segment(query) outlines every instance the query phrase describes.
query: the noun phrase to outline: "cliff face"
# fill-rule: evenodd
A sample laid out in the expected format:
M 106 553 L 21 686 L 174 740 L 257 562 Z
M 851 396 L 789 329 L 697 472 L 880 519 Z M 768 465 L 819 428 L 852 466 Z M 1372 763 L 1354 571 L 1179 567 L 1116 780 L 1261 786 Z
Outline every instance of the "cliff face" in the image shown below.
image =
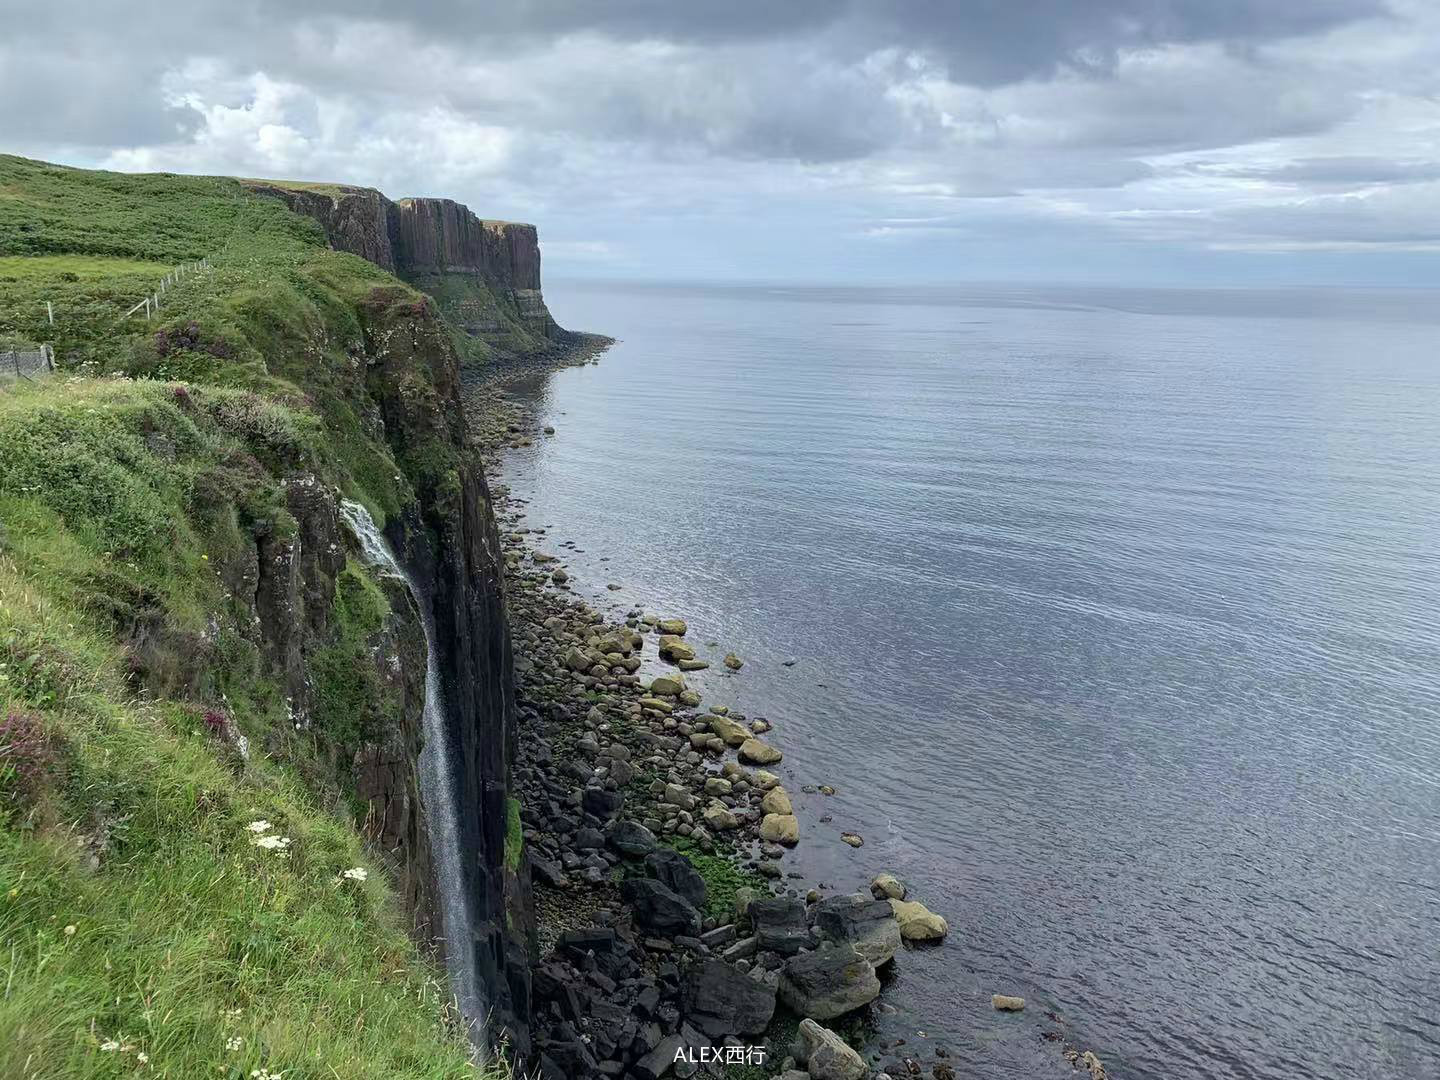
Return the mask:
M 391 243 L 389 219 L 391 203 L 376 189 L 347 186 L 317 187 L 286 186 L 262 181 L 251 181 L 246 184 L 256 193 L 280 199 L 296 212 L 315 219 L 320 223 L 332 248 L 358 255 L 392 273 L 397 269 Z
M 392 201 L 374 189 L 333 186 L 316 187 L 249 180 L 252 191 L 283 200 L 292 210 L 319 221 L 332 248 L 361 256 L 434 295 L 444 317 L 482 348 L 507 356 L 539 352 L 567 337 L 548 312 L 541 288 L 541 260 L 537 231 L 533 225 L 483 219 L 452 199 L 410 198 Z
M 416 512 L 387 530 L 394 545 L 428 592 L 439 646 L 456 804 L 462 808 L 460 846 L 471 904 L 472 940 L 462 945 L 473 950 L 476 971 L 488 993 L 493 1024 L 506 1029 L 517 1052 L 528 1053 L 529 949 L 533 915 L 528 899 L 528 867 L 506 860 L 506 821 L 517 738 L 510 633 L 504 605 L 500 545 L 488 487 L 476 453 L 468 444 L 456 357 L 443 328 L 427 307 L 400 325 L 373 310 L 364 323 L 369 383 L 381 404 L 388 439 L 400 462 L 424 459 L 444 447 L 454 468 L 421 474 Z M 429 372 L 417 386 L 415 371 Z

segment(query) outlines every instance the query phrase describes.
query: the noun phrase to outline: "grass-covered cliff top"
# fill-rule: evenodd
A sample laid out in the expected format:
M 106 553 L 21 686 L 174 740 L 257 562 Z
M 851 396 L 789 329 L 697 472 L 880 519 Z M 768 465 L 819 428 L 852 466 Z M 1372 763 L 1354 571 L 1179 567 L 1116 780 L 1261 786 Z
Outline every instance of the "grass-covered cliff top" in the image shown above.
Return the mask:
M 0 341 L 53 342 L 63 371 L 34 385 L 0 381 L 0 1076 L 8 1077 L 474 1077 L 462 1035 L 446 1018 L 438 971 L 416 952 L 376 854 L 365 851 L 341 795 L 316 779 L 342 737 L 326 730 L 324 688 L 307 730 L 295 730 L 281 686 L 265 674 L 236 575 L 257 531 L 276 537 L 291 529 L 282 480 L 303 473 L 365 502 L 380 518 L 410 503 L 428 464 L 394 457 L 367 416 L 361 318 L 424 304 L 418 294 L 360 259 L 327 251 L 315 225 L 225 179 L 92 173 L 0 156 Z M 204 257 L 213 265 L 170 291 L 158 320 L 121 316 L 174 265 Z M 342 684 L 365 658 L 365 638 L 337 601 L 333 651 Z M 379 619 L 386 602 L 351 565 L 364 605 Z

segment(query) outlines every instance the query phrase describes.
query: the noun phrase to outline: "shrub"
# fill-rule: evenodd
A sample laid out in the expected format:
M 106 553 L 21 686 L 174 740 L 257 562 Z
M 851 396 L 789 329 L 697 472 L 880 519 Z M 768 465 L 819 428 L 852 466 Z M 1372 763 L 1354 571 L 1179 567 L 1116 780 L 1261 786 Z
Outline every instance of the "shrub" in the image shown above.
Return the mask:
M 27 801 L 33 800 L 55 767 L 57 759 L 54 742 L 38 714 L 11 711 L 0 723 L 0 789 L 7 797 Z

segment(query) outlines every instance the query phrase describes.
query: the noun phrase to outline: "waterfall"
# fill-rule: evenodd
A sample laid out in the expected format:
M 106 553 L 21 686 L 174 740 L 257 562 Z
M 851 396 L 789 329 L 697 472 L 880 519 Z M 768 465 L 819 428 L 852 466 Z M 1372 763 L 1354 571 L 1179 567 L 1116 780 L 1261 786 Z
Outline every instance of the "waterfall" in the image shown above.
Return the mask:
M 342 499 L 339 511 L 360 545 L 364 562 L 404 582 L 419 608 L 426 646 L 426 672 L 423 720 L 424 744 L 420 757 L 420 779 L 429 837 L 434 861 L 445 940 L 446 965 L 452 993 L 475 1041 L 483 1031 L 485 1005 L 476 974 L 470 906 L 464 883 L 450 749 L 433 614 L 427 595 L 401 566 L 364 506 Z

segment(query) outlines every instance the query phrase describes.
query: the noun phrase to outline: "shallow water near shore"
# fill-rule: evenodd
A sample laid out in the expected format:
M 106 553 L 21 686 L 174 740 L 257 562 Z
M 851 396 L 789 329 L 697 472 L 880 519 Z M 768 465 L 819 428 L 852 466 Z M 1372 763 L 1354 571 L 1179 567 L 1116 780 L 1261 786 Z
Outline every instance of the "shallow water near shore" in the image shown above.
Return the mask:
M 506 455 L 500 473 L 571 573 L 574 590 L 615 613 L 633 606 L 690 620 L 689 638 L 716 667 L 690 678 L 706 699 L 770 718 L 802 823 L 802 843 L 785 865 L 845 891 L 892 870 L 952 926 L 944 947 L 902 954 L 877 1037 L 942 1041 L 963 1077 L 1069 1076 L 1052 1033 L 1101 1055 L 1112 1078 L 1440 1077 L 1440 297 L 1432 293 L 990 289 L 928 290 L 646 288 L 547 283 L 547 298 L 560 323 L 621 338 L 599 364 L 540 375 L 509 388 L 557 433 Z M 994 1014 L 993 992 L 1025 995 L 1024 1014 Z M 718 662 L 731 649 L 747 662 L 732 676 Z M 833 798 L 798 790 L 821 782 L 839 789 Z

